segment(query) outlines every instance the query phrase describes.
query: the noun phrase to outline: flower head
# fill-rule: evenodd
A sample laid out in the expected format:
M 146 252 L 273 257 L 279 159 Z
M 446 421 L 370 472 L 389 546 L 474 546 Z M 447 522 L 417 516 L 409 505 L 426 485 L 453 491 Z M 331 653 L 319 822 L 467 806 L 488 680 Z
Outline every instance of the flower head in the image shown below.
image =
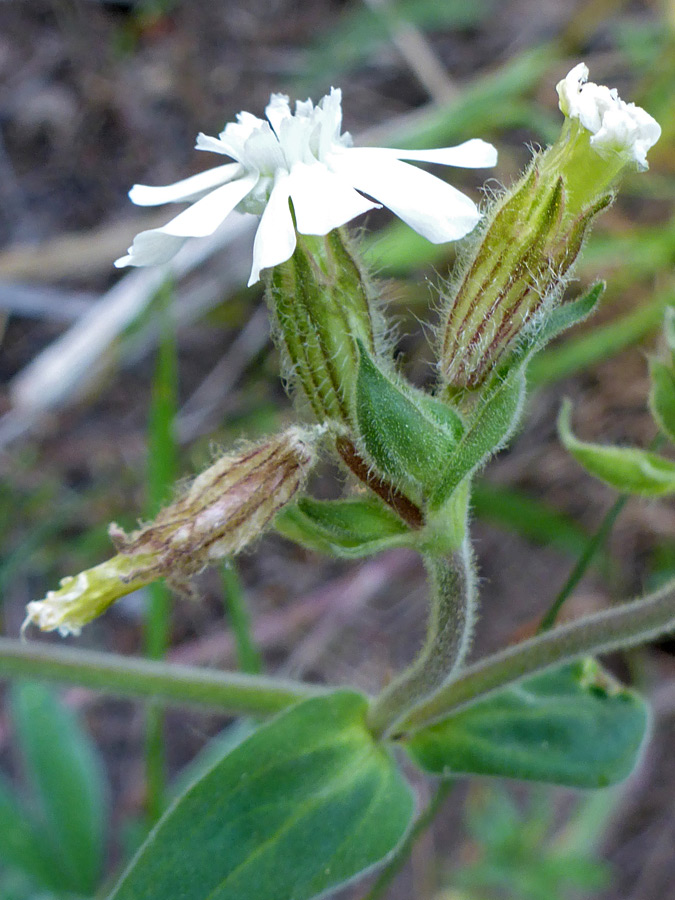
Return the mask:
M 234 160 L 166 187 L 134 186 L 128 196 L 141 207 L 188 201 L 193 204 L 161 228 L 139 233 L 126 255 L 115 262 L 116 267 L 161 264 L 172 258 L 188 237 L 206 236 L 214 232 L 233 210 L 261 215 L 253 250 L 253 262 L 249 284 L 258 282 L 261 270 L 277 265 L 292 257 L 296 243 L 295 229 L 302 234 L 324 235 L 370 209 L 384 205 L 431 242 L 440 243 L 461 238 L 475 227 L 481 215 L 473 201 L 445 182 L 402 160 L 468 167 L 493 166 L 497 160 L 495 147 L 477 138 L 454 147 L 423 151 L 412 151 L 383 148 L 354 148 L 349 133 L 341 133 L 341 90 L 333 89 L 315 107 L 311 100 L 297 103 L 292 114 L 288 97 L 274 93 L 266 109 L 267 122 L 244 111 L 215 138 L 200 133 L 195 148 L 222 154 Z
M 591 133 L 590 144 L 602 157 L 617 154 L 625 160 L 634 162 L 641 171 L 648 168 L 646 157 L 647 151 L 660 139 L 661 127 L 646 111 L 632 103 L 625 103 L 618 95 L 617 90 L 588 82 L 588 67 L 583 63 L 578 63 L 557 86 L 560 109 L 570 119 L 577 119 L 584 128 Z

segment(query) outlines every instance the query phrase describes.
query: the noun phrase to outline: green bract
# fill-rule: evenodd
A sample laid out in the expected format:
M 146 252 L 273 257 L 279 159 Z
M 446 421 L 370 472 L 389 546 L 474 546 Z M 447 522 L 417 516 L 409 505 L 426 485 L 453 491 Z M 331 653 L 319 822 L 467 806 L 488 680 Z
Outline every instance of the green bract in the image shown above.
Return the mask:
M 360 360 L 356 391 L 356 419 L 361 443 L 367 456 L 381 473 L 419 502 L 423 501 L 441 477 L 462 432 L 462 422 L 458 415 L 439 401 L 407 385 L 403 381 L 383 372 L 360 344 Z
M 311 549 L 336 556 L 350 558 L 362 557 L 393 547 L 409 545 L 412 541 L 410 530 L 398 516 L 381 502 L 371 498 L 330 501 L 319 501 L 305 496 L 295 505 L 284 510 L 275 520 L 275 528 L 286 537 Z

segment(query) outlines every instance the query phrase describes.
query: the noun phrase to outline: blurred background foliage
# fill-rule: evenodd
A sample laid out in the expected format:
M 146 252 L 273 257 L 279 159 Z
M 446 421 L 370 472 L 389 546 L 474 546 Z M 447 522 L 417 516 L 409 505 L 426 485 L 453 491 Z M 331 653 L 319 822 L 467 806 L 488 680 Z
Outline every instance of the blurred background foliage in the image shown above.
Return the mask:
M 513 448 L 493 464 L 477 486 L 473 509 L 485 598 L 477 653 L 529 634 L 583 560 L 565 609 L 575 615 L 627 597 L 675 572 L 675 509 L 633 498 L 614 516 L 616 495 L 584 474 L 558 445 L 554 424 L 563 395 L 575 398 L 577 433 L 590 440 L 649 446 L 656 432 L 647 410 L 647 353 L 655 351 L 666 308 L 675 306 L 675 4 L 670 0 L 473 0 L 316 0 L 215 0 L 208 4 L 178 0 L 13 0 L 0 4 L 0 307 L 3 341 L 1 358 L 0 610 L 5 634 L 17 635 L 26 602 L 108 554 L 107 522 L 130 526 L 169 495 L 175 477 L 192 473 L 211 459 L 211 447 L 274 431 L 291 416 L 257 288 L 243 289 L 250 235 L 243 230 L 191 272 L 175 274 L 171 284 L 113 271 L 111 264 L 137 231 L 169 216 L 132 209 L 125 192 L 134 181 L 165 184 L 212 164 L 191 150 L 196 132 L 215 133 L 242 108 L 260 114 L 272 90 L 317 99 L 333 84 L 343 88 L 346 127 L 363 143 L 430 148 L 481 136 L 499 147 L 500 166 L 488 176 L 487 195 L 516 178 L 534 148 L 555 139 L 560 123 L 554 84 L 582 58 L 593 78 L 646 108 L 662 124 L 663 136 L 650 155 L 650 173 L 632 177 L 591 236 L 569 292 L 573 297 L 601 276 L 609 283 L 601 312 L 543 353 L 531 368 L 532 409 Z M 9 899 L 91 896 L 101 877 L 127 857 L 170 793 L 167 783 L 226 723 L 195 713 L 163 713 L 70 690 L 61 702 L 28 685 L 7 696 L 0 725 L 0 828 L 22 846 L 0 840 L 0 895 Z M 319 558 L 270 536 L 234 568 L 199 579 L 200 605 L 155 588 L 129 597 L 85 633 L 78 644 L 186 661 L 350 682 L 374 691 L 413 649 L 425 611 L 422 573 L 403 550 L 361 569 Z M 623 793 L 579 800 L 562 791 L 531 792 L 482 786 L 456 789 L 390 896 L 459 898 L 666 897 L 672 885 L 675 787 L 673 645 L 666 644 L 612 661 L 619 674 L 655 695 L 655 740 L 643 769 Z M 433 382 L 427 326 L 432 283 L 449 276 L 456 247 L 432 245 L 379 211 L 369 218 L 362 240 L 397 327 L 399 363 L 415 382 Z M 53 830 L 64 786 L 100 827 L 78 848 L 76 827 Z M 48 724 L 56 737 L 54 771 L 35 769 Z M 336 469 L 328 462 L 314 485 L 318 497 L 336 494 Z M 457 169 L 448 177 L 478 199 L 480 174 Z M 99 750 L 73 721 L 73 708 L 85 716 Z M 50 714 L 35 730 L 34 706 Z M 61 367 L 35 367 L 51 353 Z

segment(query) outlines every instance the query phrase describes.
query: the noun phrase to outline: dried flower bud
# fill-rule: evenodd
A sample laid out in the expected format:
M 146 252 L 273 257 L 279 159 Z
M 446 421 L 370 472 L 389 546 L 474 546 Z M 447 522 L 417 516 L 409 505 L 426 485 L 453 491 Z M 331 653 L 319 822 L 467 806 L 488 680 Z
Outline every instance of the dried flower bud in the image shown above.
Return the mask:
M 28 603 L 25 626 L 33 622 L 43 631 L 59 630 L 61 634 L 78 633 L 83 626 L 104 612 L 115 600 L 161 577 L 179 587 L 215 560 L 236 554 L 258 537 L 280 510 L 291 501 L 302 486 L 316 458 L 315 446 L 322 430 L 293 427 L 277 437 L 266 440 L 239 453 L 224 456 L 195 478 L 179 498 L 160 512 L 155 520 L 129 535 L 113 523 L 108 531 L 119 552 L 117 556 L 94 568 L 62 580 L 60 590 L 49 592 L 44 600 Z
M 495 204 L 488 217 L 484 235 L 467 261 L 448 304 L 441 332 L 440 368 L 443 381 L 455 388 L 477 388 L 481 386 L 535 318 L 546 313 L 559 300 L 593 219 L 611 203 L 618 178 L 630 169 L 646 169 L 646 152 L 661 132 L 656 122 L 644 111 L 620 100 L 614 91 L 585 82 L 587 71 L 584 65 L 577 66 L 558 87 L 561 109 L 566 116 L 561 136 L 554 146 L 537 156 L 521 180 Z
M 153 522 L 128 535 L 116 526 L 111 526 L 110 534 L 120 553 L 129 556 L 144 556 L 151 560 L 142 570 L 153 577 L 188 578 L 202 570 L 213 560 L 236 554 L 260 535 L 274 517 L 294 496 L 304 483 L 315 460 L 315 446 L 318 429 L 310 430 L 294 427 L 279 436 L 262 442 L 239 454 L 225 455 L 194 479 L 185 493 L 159 513 Z

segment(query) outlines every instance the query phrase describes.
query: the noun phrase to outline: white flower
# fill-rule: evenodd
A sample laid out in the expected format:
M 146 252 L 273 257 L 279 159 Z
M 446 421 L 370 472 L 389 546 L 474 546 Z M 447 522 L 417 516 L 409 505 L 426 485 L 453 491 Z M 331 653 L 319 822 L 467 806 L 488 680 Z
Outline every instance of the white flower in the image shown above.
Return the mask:
M 557 85 L 560 109 L 570 119 L 578 119 L 582 126 L 591 133 L 590 145 L 602 156 L 619 155 L 626 160 L 636 163 L 639 169 L 644 170 L 648 168 L 646 157 L 647 151 L 660 139 L 661 127 L 646 111 L 632 103 L 627 103 L 620 99 L 616 89 L 588 82 L 588 67 L 581 62 Z
M 434 244 L 458 239 L 474 229 L 481 215 L 473 201 L 445 182 L 401 159 L 466 167 L 493 166 L 498 158 L 494 147 L 478 138 L 450 148 L 422 151 L 353 147 L 349 133 L 341 134 L 341 90 L 334 89 L 315 107 L 311 101 L 298 102 L 293 115 L 286 95 L 273 94 L 266 110 L 267 122 L 244 111 L 215 138 L 200 134 L 195 148 L 222 154 L 235 160 L 166 187 L 134 186 L 128 195 L 136 205 L 151 206 L 171 202 L 196 201 L 163 227 L 139 233 L 126 255 L 115 262 L 116 267 L 161 264 L 172 258 L 187 238 L 211 235 L 233 210 L 261 214 L 254 245 L 250 285 L 258 281 L 261 270 L 287 261 L 295 249 L 297 231 L 304 234 L 323 235 L 382 203 Z

